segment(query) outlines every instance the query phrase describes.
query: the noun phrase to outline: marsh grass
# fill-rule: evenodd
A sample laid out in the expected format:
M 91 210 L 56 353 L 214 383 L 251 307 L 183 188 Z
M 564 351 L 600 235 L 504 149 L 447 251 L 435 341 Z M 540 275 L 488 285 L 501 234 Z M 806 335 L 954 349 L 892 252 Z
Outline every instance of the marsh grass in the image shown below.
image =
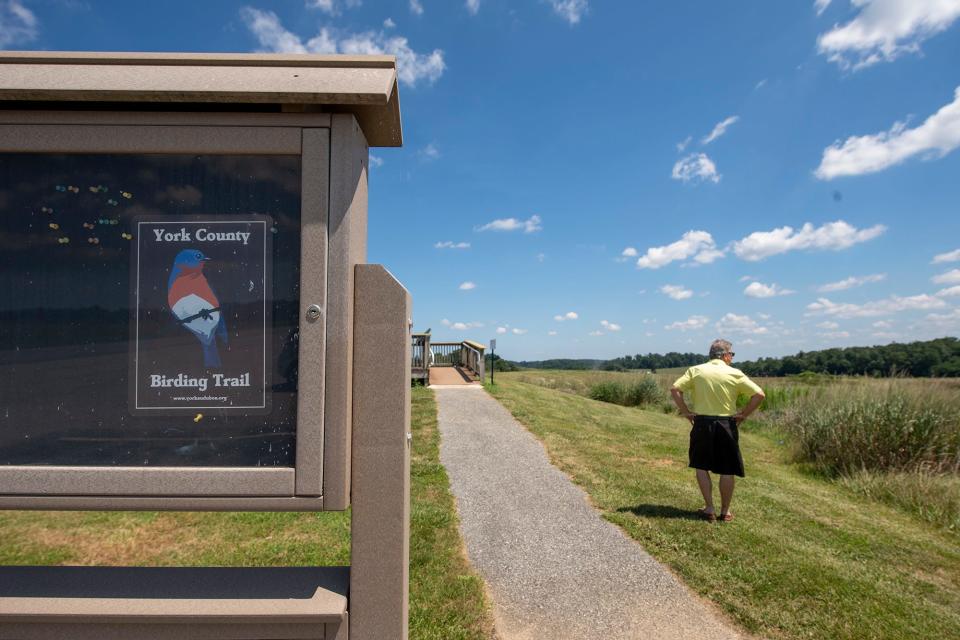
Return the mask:
M 955 474 L 960 472 L 960 394 L 934 381 L 898 380 L 865 380 L 855 385 L 828 386 L 796 399 L 778 418 L 777 423 L 796 443 L 797 460 L 811 463 L 828 475 L 850 475 L 861 471 L 884 472 L 922 472 L 938 474 Z

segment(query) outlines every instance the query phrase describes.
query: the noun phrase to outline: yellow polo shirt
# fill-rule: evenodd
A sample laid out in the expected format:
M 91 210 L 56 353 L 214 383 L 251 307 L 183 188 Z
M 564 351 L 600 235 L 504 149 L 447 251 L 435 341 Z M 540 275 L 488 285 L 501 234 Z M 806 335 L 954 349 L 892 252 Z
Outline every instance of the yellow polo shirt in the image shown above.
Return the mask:
M 721 359 L 714 359 L 704 364 L 691 367 L 672 385 L 689 395 L 691 411 L 696 414 L 712 416 L 731 416 L 737 414 L 736 401 L 738 394 L 750 396 L 762 392 L 761 388 L 740 370 L 730 366 Z

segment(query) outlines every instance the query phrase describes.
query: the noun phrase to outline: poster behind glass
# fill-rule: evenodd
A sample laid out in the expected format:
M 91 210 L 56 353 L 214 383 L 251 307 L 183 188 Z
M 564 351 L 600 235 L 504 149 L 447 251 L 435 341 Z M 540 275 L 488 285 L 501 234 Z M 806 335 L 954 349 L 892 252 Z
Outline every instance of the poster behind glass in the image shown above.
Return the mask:
M 300 249 L 300 157 L 296 156 L 95 155 L 83 154 L 0 154 L 0 465 L 161 466 L 293 466 L 295 446 Z

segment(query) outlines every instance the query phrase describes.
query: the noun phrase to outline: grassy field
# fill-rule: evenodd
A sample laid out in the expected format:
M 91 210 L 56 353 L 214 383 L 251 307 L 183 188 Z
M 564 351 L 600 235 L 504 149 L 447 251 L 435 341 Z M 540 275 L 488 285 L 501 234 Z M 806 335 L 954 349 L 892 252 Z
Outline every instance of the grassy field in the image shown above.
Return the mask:
M 0 512 L 0 565 L 219 566 L 316 566 L 345 565 L 350 563 L 350 513 L 275 513 L 37 512 Z M 410 637 L 425 640 L 460 640 L 493 638 L 492 620 L 485 603 L 482 581 L 474 574 L 464 558 L 453 499 L 446 474 L 439 462 L 439 438 L 436 421 L 436 408 L 431 390 L 413 389 L 412 425 L 414 436 L 412 456 L 410 579 Z
M 749 476 L 738 484 L 733 509 L 737 517 L 731 524 L 710 525 L 697 519 L 693 510 L 703 505 L 685 461 L 689 424 L 677 416 L 594 401 L 568 391 L 589 384 L 579 377 L 621 374 L 529 371 L 499 375 L 492 393 L 544 443 L 554 463 L 585 489 L 604 517 L 620 526 L 654 556 L 673 568 L 691 588 L 724 608 L 748 631 L 770 638 L 892 639 L 897 638 L 960 638 L 960 537 L 956 532 L 927 523 L 908 509 L 891 505 L 844 483 L 810 472 L 806 466 L 791 462 L 793 453 L 775 427 L 745 428 L 741 442 Z M 532 377 L 549 378 L 547 383 L 531 384 Z

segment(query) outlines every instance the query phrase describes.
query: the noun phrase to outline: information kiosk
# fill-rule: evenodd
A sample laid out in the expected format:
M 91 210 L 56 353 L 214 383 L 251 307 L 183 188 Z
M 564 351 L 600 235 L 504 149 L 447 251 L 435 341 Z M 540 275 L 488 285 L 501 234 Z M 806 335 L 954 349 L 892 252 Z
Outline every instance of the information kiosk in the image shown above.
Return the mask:
M 409 495 L 410 298 L 383 267 L 366 264 L 368 146 L 402 145 L 395 59 L 384 56 L 121 54 L 3 52 L 0 60 L 0 509 L 308 511 L 352 509 L 351 568 L 170 568 L 0 567 L 0 638 L 406 638 Z

